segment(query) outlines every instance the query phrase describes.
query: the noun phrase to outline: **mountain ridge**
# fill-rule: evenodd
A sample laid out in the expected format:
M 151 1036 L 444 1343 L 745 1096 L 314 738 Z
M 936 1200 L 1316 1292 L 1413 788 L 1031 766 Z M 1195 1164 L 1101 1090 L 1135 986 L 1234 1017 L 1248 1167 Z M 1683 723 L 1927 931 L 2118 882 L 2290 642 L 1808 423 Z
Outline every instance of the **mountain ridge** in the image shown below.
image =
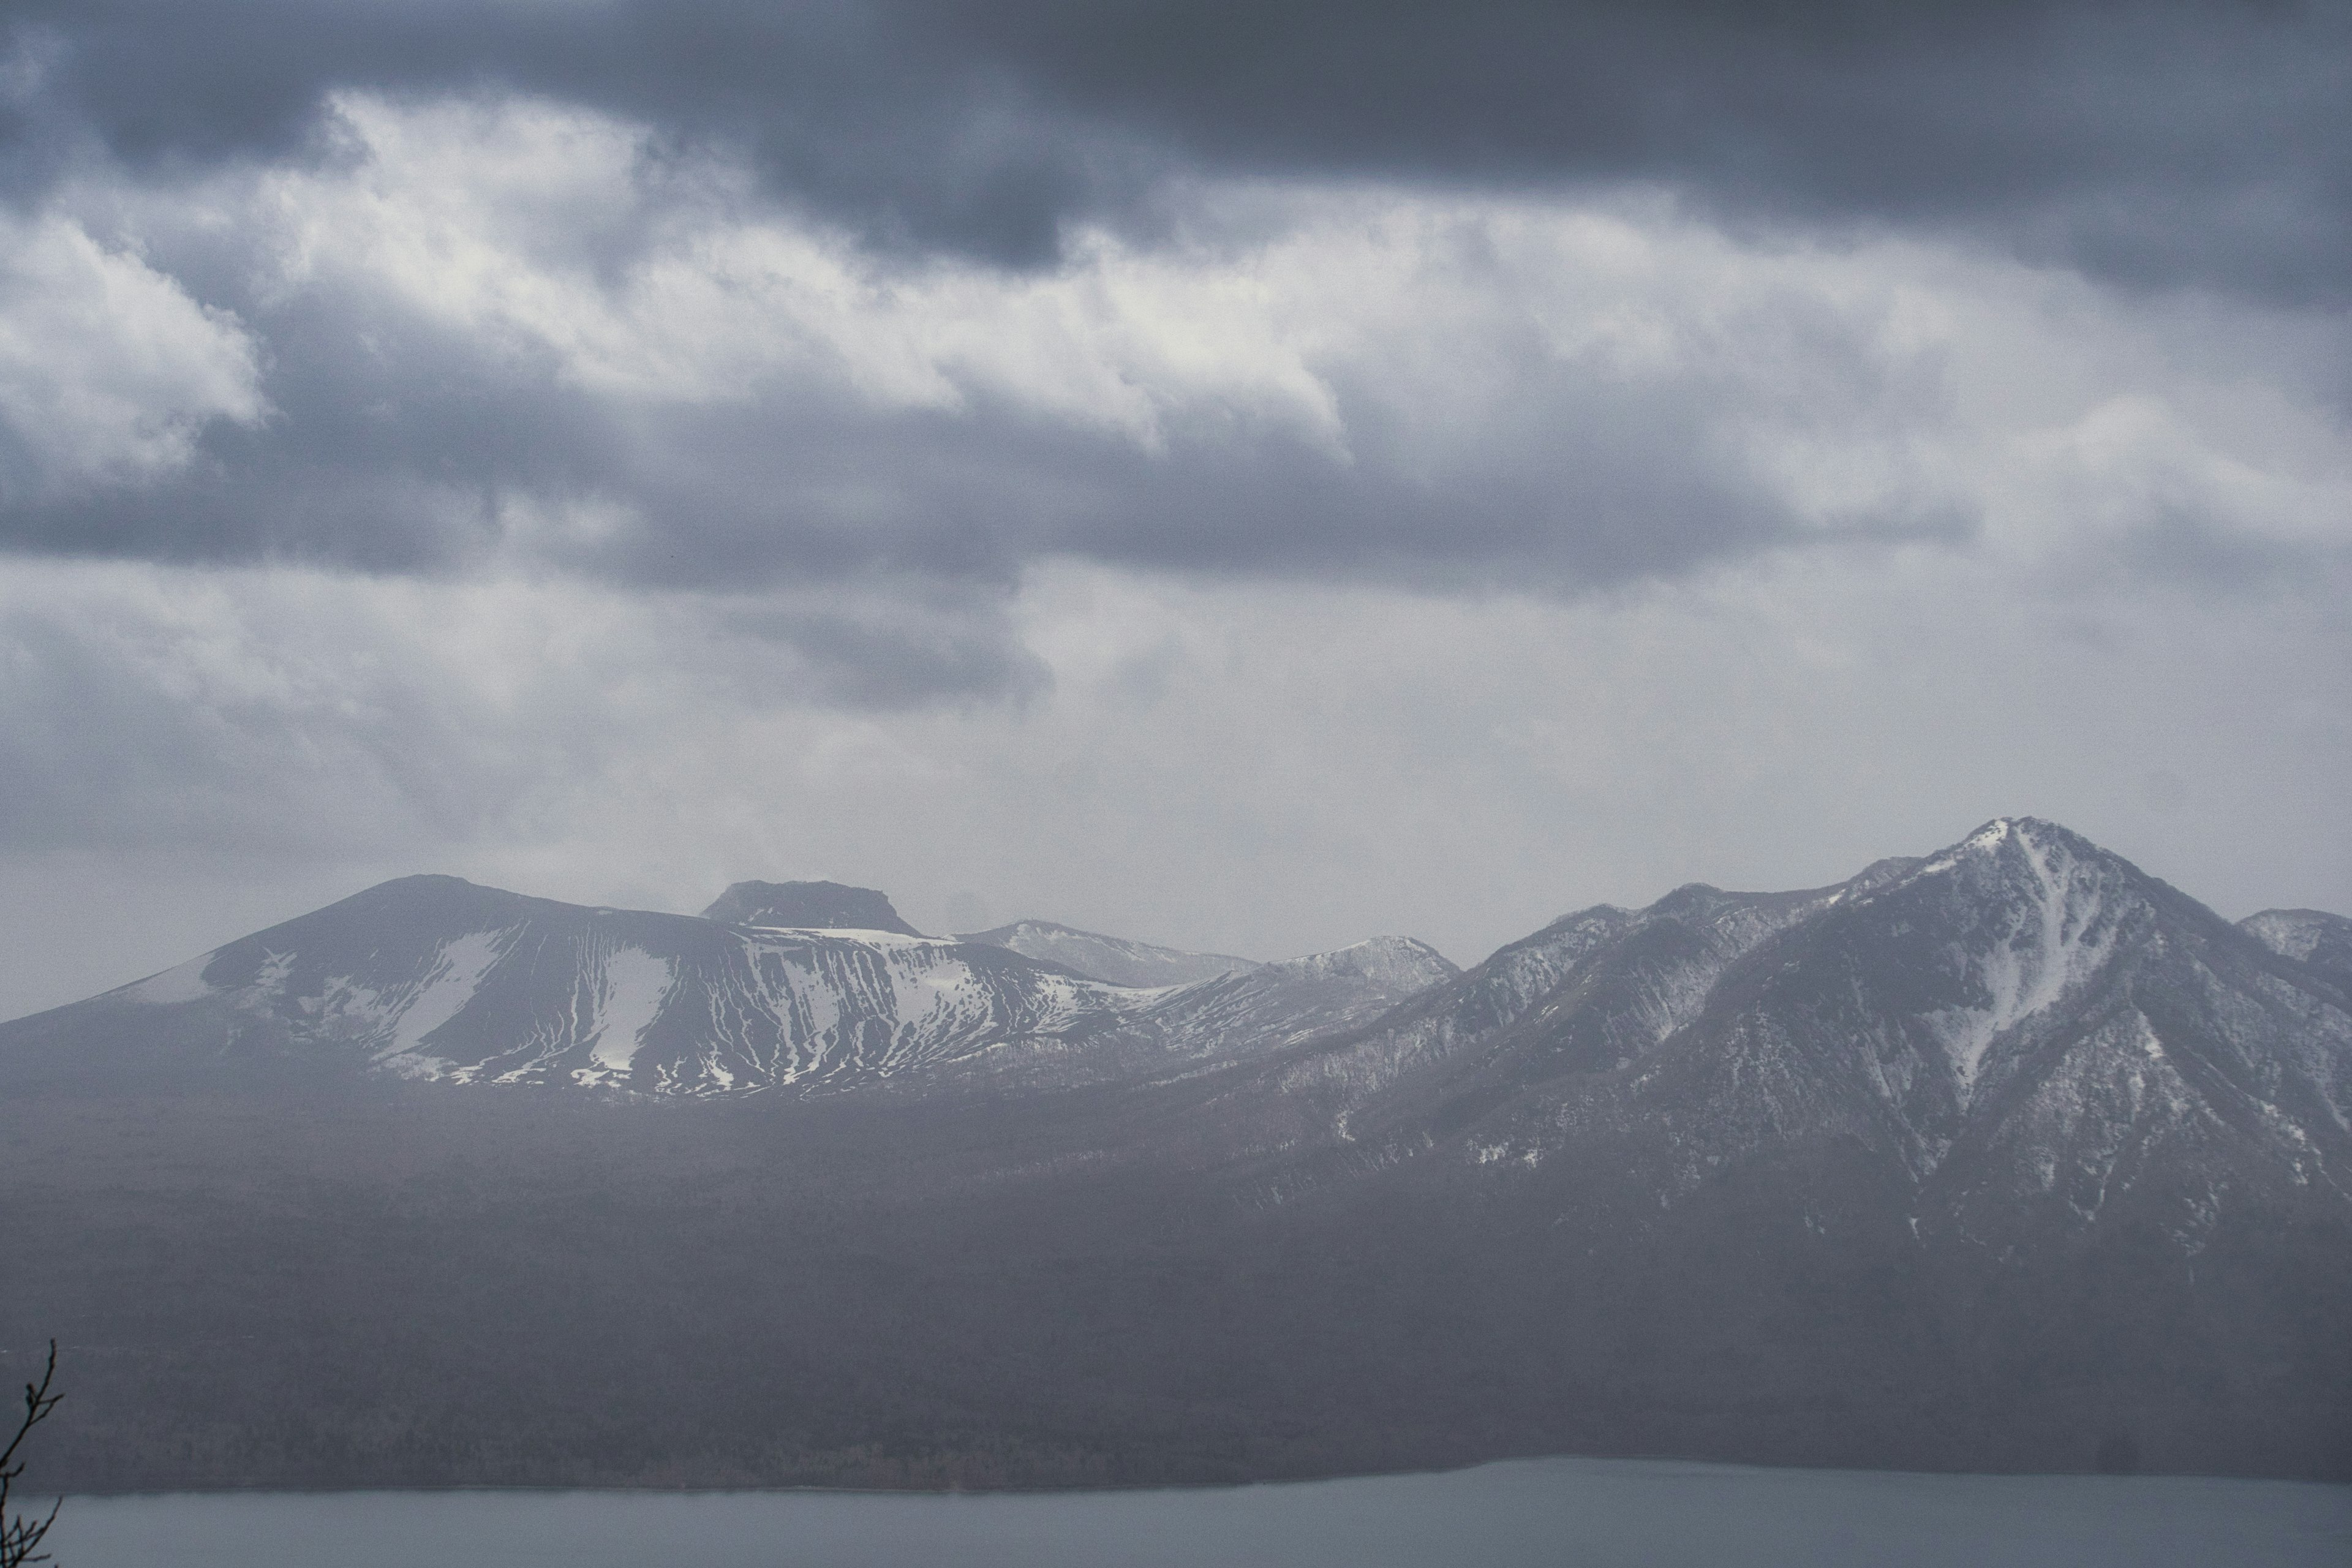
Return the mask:
M 1059 963 L 1091 977 L 1117 984 L 1139 987 L 1186 984 L 1256 967 L 1256 961 L 1223 954 L 1195 952 L 1091 932 L 1048 921 L 1024 920 L 987 931 L 961 935 L 956 940 L 1003 947 L 1037 960 Z
M 738 883 L 704 917 L 572 905 L 429 874 L 393 879 L 107 994 L 0 1026 L 0 1069 L 9 1066 L 10 1045 L 56 1036 L 48 1054 L 65 1074 L 121 1050 L 125 1008 L 142 1009 L 145 1069 L 178 1049 L 177 1074 L 235 1059 L 250 1069 L 269 1059 L 444 1083 L 559 1086 L 692 1097 L 765 1092 L 969 1091 L 992 1078 L 1035 1088 L 1195 1061 L 1369 1016 L 1424 973 L 1433 952 L 1407 939 L 1380 939 L 1327 962 L 1290 960 L 1252 985 L 1214 987 L 1225 969 L 1186 985 L 1123 986 L 999 945 L 914 934 L 878 891 L 828 884 Z
M 1121 988 L 1000 947 L 870 931 L 772 928 L 563 905 L 438 878 L 394 882 L 93 1001 L 0 1027 L 0 1184 L 23 1270 L 0 1293 L 0 1349 L 60 1331 L 89 1378 L 62 1470 L 88 1489 L 289 1485 L 1087 1485 L 1260 1479 L 1566 1452 L 1973 1470 L 2125 1468 L 2352 1479 L 2352 988 L 2324 963 L 2341 917 L 2274 910 L 2235 923 L 2082 837 L 2033 818 L 1999 818 L 1932 855 L 1887 858 L 1826 888 L 1745 893 L 1689 882 L 1644 907 L 1576 910 L 1464 970 L 1398 937 L 1167 987 Z M 403 1054 L 481 1068 L 465 1084 L 401 1079 Z
M 2225 1192 L 2281 1184 L 2352 1197 L 2352 994 L 2136 868 L 2053 824 L 1999 818 L 1937 857 L 1875 865 L 1847 882 L 1795 893 L 1740 894 L 1691 883 L 1638 911 L 1603 905 L 1571 913 L 1373 1020 L 1234 1068 L 1255 1085 L 1235 1098 L 1261 1109 L 1231 1146 L 1306 1148 L 1337 1167 L 1370 1160 L 1530 1172 L 1575 1149 L 1628 1138 L 1643 1148 L 1644 1203 L 1671 1205 L 1716 1169 L 1828 1139 L 1871 1150 L 1921 1224 L 1960 1223 L 1982 1206 L 2047 1209 L 2061 1225 L 2088 1223 L 2112 1195 L 2176 1188 L 2167 1221 L 2179 1247 L 2194 1252 Z

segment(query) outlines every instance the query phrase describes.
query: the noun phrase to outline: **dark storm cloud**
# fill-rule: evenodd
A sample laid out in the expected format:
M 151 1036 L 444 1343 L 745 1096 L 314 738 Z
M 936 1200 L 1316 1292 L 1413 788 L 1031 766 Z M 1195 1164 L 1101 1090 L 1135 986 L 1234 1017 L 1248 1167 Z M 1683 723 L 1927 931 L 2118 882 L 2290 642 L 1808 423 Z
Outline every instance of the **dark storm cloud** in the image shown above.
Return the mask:
M 431 321 L 378 292 L 324 286 L 234 301 L 267 346 L 268 417 L 206 425 L 184 473 L 158 485 L 89 488 L 0 507 L 0 538 L 38 552 L 197 563 L 276 562 L 377 572 L 461 576 L 499 558 L 650 589 L 755 591 L 809 582 L 926 584 L 966 610 L 1009 594 L 1028 564 L 1056 554 L 1157 568 L 1574 591 L 1666 576 L 1813 540 L 1953 537 L 1969 521 L 1933 502 L 1897 501 L 1844 520 L 1799 517 L 1735 438 L 1740 420 L 1809 374 L 1844 389 L 1829 412 L 1850 434 L 1932 395 L 1850 340 L 1864 328 L 1824 322 L 1771 338 L 1769 384 L 1704 364 L 1648 381 L 1502 343 L 1454 345 L 1493 384 L 1465 414 L 1375 362 L 1323 367 L 1348 450 L 1276 422 L 1174 433 L 1156 447 L 975 387 L 954 408 L 877 407 L 828 379 L 790 379 L 719 401 L 619 401 L 585 392 L 545 354 Z M 838 651 L 901 638 L 868 700 L 1020 687 L 1028 679 L 999 627 L 982 624 L 944 642 L 800 619 L 785 642 L 839 667 Z
M 500 538 L 500 500 L 523 494 L 582 492 L 609 472 L 610 423 L 595 401 L 564 386 L 541 364 L 483 352 L 482 345 L 355 292 L 299 292 L 266 313 L 272 416 L 250 426 L 221 420 L 206 426 L 185 474 L 162 486 L 99 488 L 0 508 L 0 526 L 10 544 L 45 552 L 200 563 L 271 560 L 388 572 L 446 572 L 477 560 Z
M 43 89 L 16 115 L 20 182 L 56 165 L 47 146 L 87 129 L 129 164 L 161 171 L 230 158 L 316 156 L 322 97 L 340 87 L 418 92 L 526 90 L 643 121 L 681 145 L 717 141 L 750 155 L 779 194 L 855 225 L 879 245 L 944 247 L 1019 264 L 1049 259 L 1063 216 L 1114 200 L 1136 177 L 1080 131 L 1024 102 L 1019 84 L 970 54 L 937 20 L 891 6 L 823 3 L 785 7 L 731 0 L 683 0 L 683 4 L 422 3 L 361 5 L 293 0 L 222 6 L 121 0 L 50 5 L 33 0 L 16 28 L 42 73 Z
M 18 179 L 38 177 L 46 147 L 85 127 L 121 157 L 149 167 L 302 152 L 326 90 L 521 89 L 629 116 L 682 142 L 719 141 L 750 153 L 777 193 L 854 224 L 878 244 L 947 247 L 1019 265 L 1050 259 L 1070 218 L 1148 215 L 1152 182 L 1174 171 L 1404 178 L 1515 188 L 1629 180 L 1662 183 L 1730 214 L 1767 221 L 1887 223 L 1967 233 L 2137 284 L 2187 282 L 2291 300 L 2342 300 L 2352 285 L 2351 9 L 2339 5 L 1860 5 L 1381 3 L 1360 0 L 906 0 L 785 6 L 726 0 L 191 4 L 186 0 L 19 0 L 16 28 L 47 86 L 9 112 Z
M 2289 307 L 2343 300 L 2352 285 L 2346 7 L 1347 5 L 1081 0 L 756 5 L 735 0 L 373 4 L 19 0 L 0 102 L 0 174 L 28 213 L 72 178 L 173 192 L 261 164 L 332 173 L 370 156 L 327 106 L 338 89 L 494 105 L 519 92 L 645 127 L 638 192 L 609 208 L 518 218 L 552 272 L 586 269 L 616 298 L 706 170 L 750 167 L 772 201 L 848 226 L 889 288 L 943 254 L 1017 269 L 1055 261 L 1077 219 L 1174 245 L 1186 181 L 1257 175 L 1493 193 L 1657 184 L 1718 222 L 1808 233 L 1852 225 L 1969 237 L 2135 284 L 2196 283 Z M 1331 400 L 1328 429 L 1167 388 L 1169 429 L 1150 435 L 934 363 L 948 400 L 880 399 L 787 349 L 742 387 L 647 396 L 592 383 L 554 342 L 431 308 L 350 269 L 277 278 L 242 217 L 117 238 L 252 341 L 266 413 L 195 423 L 192 460 L 155 483 L 0 484 L 0 549 L 183 563 L 289 562 L 366 572 L 461 576 L 491 563 L 562 569 L 637 589 L 755 594 L 812 584 L 898 585 L 864 610 L 782 609 L 744 628 L 841 702 L 877 707 L 1034 689 L 1039 677 L 1001 613 L 1025 569 L 1057 555 L 1156 568 L 1572 592 L 1675 576 L 1813 541 L 1961 538 L 1976 525 L 1967 507 L 1899 478 L 1843 515 L 1803 506 L 1765 447 L 1780 437 L 1893 453 L 1937 422 L 1935 373 L 1896 363 L 1866 309 L 1847 319 L 1794 294 L 1755 308 L 1776 324 L 1650 378 L 1557 348 L 1532 309 L 1470 342 L 1300 354 L 1298 370 Z M 2223 530 L 2151 543 L 2170 571 L 2245 574 Z M 1465 245 L 1462 255 L 1411 260 L 1466 292 L 1519 288 Z M 1763 430 L 1783 404 L 1806 405 L 1792 431 Z M 974 330 L 1018 336 L 1011 313 Z
M 1517 418 L 1482 430 L 1433 470 L 1418 470 L 1393 409 L 1349 408 L 1357 457 L 1349 463 L 1284 433 L 1155 454 L 1117 436 L 1078 429 L 982 400 L 957 415 L 877 416 L 827 401 L 678 412 L 641 431 L 625 483 L 652 505 L 639 530 L 582 543 L 567 563 L 638 581 L 698 585 L 783 574 L 874 569 L 1010 583 L 1025 563 L 1052 553 L 1180 569 L 1489 582 L 1501 573 L 1528 586 L 1557 589 L 1675 574 L 1699 563 L 1795 542 L 1803 526 L 1713 446 L 1706 408 L 1674 390 L 1650 398 L 1583 385 L 1564 374 L 1557 386 L 1533 388 Z

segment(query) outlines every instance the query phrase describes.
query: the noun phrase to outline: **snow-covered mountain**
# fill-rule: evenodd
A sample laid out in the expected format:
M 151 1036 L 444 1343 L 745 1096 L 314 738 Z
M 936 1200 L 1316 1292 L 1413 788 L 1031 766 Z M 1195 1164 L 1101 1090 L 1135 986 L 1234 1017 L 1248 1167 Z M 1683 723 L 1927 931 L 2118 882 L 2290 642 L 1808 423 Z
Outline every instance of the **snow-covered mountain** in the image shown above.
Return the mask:
M 1844 884 L 1804 893 L 1753 895 L 1689 886 L 1639 911 L 1601 907 L 1567 917 L 1349 1037 L 1311 1047 L 1266 1069 L 1328 1121 L 1335 1137 L 1523 1180 L 1558 1161 L 1587 1168 L 1601 1151 L 1645 1204 L 1671 1205 L 1723 1173 L 1839 1146 L 1877 1164 L 1915 1230 L 2012 1236 L 2027 1222 L 2074 1228 L 2119 1215 L 2155 1226 L 2192 1251 L 2236 1208 L 2273 1194 L 2352 1194 L 2352 990 L 2319 961 L 2346 922 L 2322 915 L 2258 916 L 2244 930 L 2061 826 L 2020 817 L 1996 821 L 1928 859 L 1883 861 Z
M 58 1333 L 92 1347 L 66 1469 L 87 1487 L 674 1484 L 1091 1485 L 1422 1468 L 1542 1452 L 1674 1454 L 1788 1464 L 2352 1476 L 2352 988 L 2340 916 L 2275 910 L 2238 924 L 2052 823 L 2011 817 L 1927 858 L 1884 860 L 1837 886 L 1775 894 L 1685 886 L 1645 908 L 1580 910 L 1463 971 L 1397 937 L 1164 986 L 1124 986 L 994 942 L 913 935 L 878 893 L 828 885 L 738 885 L 706 918 L 562 905 L 434 877 L 389 883 L 104 996 L 0 1027 L 0 1183 L 17 1271 L 0 1293 L 0 1352 Z
M 1026 920 L 988 931 L 961 935 L 956 941 L 995 946 L 1060 965 L 1094 978 L 1124 986 L 1150 987 L 1186 984 L 1257 968 L 1257 962 L 1231 955 L 1193 952 L 1089 932 L 1049 921 Z
M 826 883 L 737 883 L 701 917 L 573 906 L 427 875 L 389 882 L 103 996 L 0 1028 L 0 1058 L 71 1073 L 127 1054 L 177 1076 L 229 1062 L 364 1068 L 376 1075 L 467 1085 L 555 1085 L 686 1096 L 938 1088 L 980 1082 L 1066 1085 L 1257 1053 L 1375 1014 L 1451 969 L 1421 945 L 1398 938 L 1251 972 L 1264 978 L 1236 990 L 1224 974 L 1188 986 L 1117 986 L 994 944 L 916 935 L 877 891 Z

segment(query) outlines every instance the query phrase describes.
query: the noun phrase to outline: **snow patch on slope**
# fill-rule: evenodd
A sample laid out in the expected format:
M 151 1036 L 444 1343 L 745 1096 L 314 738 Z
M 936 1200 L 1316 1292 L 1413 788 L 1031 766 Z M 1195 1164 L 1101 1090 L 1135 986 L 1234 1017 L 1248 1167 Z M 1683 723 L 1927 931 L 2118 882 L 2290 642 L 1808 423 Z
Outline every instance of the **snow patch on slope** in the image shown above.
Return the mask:
M 2307 960 L 2324 936 L 2324 929 L 2315 920 L 2297 917 L 2302 911 L 2266 910 L 2240 922 L 2242 927 L 2276 952 L 2299 961 Z
M 1950 871 L 1973 854 L 1982 854 L 1996 848 L 2010 837 L 2012 827 L 2011 822 L 2005 817 L 1990 822 L 1967 839 L 1921 864 L 1909 875 L 1916 879 Z
M 453 1064 L 421 1050 L 426 1037 L 454 1018 L 472 998 L 484 976 L 505 950 L 505 931 L 483 931 L 461 936 L 442 946 L 421 987 L 395 1013 L 391 1041 L 374 1053 L 374 1062 L 403 1076 L 438 1076 Z
M 631 946 L 614 951 L 604 961 L 598 1000 L 598 1025 L 591 1052 L 591 1067 L 575 1071 L 575 1080 L 593 1084 L 629 1072 L 645 1030 L 651 1026 L 672 985 L 674 971 L 671 962 Z
M 378 1058 L 414 1051 L 431 1034 L 451 1019 L 470 1001 L 482 978 L 502 952 L 501 932 L 473 932 L 450 942 L 441 949 L 424 985 L 399 1013 L 393 1039 Z
M 209 952 L 124 988 L 121 998 L 138 1005 L 157 1006 L 176 1005 L 202 999 L 213 994 L 215 988 L 205 983 L 202 976 L 215 956 Z
M 837 940 L 885 950 L 942 949 L 955 945 L 953 939 L 906 934 L 893 931 L 856 928 L 797 927 L 765 925 L 748 925 L 742 928 L 760 936 L 782 936 L 803 938 L 817 942 Z
M 2057 1004 L 2072 990 L 2090 981 L 2109 956 L 2116 935 L 2110 928 L 2093 938 L 2104 903 L 2094 879 L 2075 876 L 2073 858 L 2063 847 L 2041 844 L 2031 833 L 2014 831 L 2015 841 L 2033 882 L 2014 908 L 2005 934 L 1982 954 L 1959 956 L 1988 999 L 1979 1006 L 1942 1009 L 1927 1019 L 1945 1046 L 1963 1107 L 1972 1098 L 1989 1050 L 2001 1037 Z M 1990 852 L 2012 837 L 2013 826 L 2005 819 L 1989 826 L 1951 853 L 1928 863 L 1920 875 L 1949 870 L 1967 851 Z

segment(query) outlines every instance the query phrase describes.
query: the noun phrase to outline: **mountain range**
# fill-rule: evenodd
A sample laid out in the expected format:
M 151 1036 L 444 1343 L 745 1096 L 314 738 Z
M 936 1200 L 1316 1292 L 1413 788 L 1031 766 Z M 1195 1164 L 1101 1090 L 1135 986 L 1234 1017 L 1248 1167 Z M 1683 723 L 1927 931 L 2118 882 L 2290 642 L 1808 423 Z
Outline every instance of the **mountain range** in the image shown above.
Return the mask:
M 89 1346 L 89 1422 L 62 1461 L 79 1484 L 1024 1484 L 1229 1479 L 1571 1451 L 1979 1468 L 2141 1468 L 2352 1478 L 2352 921 L 2276 910 L 2234 923 L 2064 827 L 2010 817 L 1927 857 L 1882 860 L 1833 887 L 1773 894 L 1683 887 L 1644 908 L 1580 910 L 1464 970 L 1407 937 L 1270 963 L 1152 947 L 1034 921 L 957 938 L 918 934 L 878 892 L 826 883 L 737 883 L 698 917 L 569 906 L 430 876 L 391 882 L 91 1000 L 0 1026 L 0 1128 L 21 1251 L 47 1261 L 0 1292 L 0 1345 Z
M 430 875 L 389 882 L 92 1000 L 9 1026 L 20 1070 L 38 1058 L 69 1079 L 128 1054 L 142 1059 L 126 1074 L 252 1070 L 273 1061 L 307 1073 L 336 1068 L 454 1085 L 563 1086 L 688 1097 L 924 1090 L 1006 1079 L 1066 1085 L 1248 1055 L 1370 1017 L 1456 971 L 1425 943 L 1391 936 L 1331 953 L 1265 964 L 1185 953 L 1029 921 L 970 938 L 926 938 L 904 921 L 881 892 L 828 883 L 736 883 L 699 917 L 565 905 Z M 1155 984 L 1113 983 L 1071 966 L 1077 960 Z

